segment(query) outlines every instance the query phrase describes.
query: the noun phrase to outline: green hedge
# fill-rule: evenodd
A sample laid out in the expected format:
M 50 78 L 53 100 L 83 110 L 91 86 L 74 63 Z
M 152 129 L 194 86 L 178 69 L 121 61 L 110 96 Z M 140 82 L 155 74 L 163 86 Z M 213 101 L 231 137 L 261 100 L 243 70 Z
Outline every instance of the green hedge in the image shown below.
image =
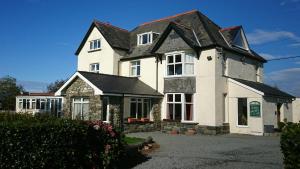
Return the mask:
M 281 150 L 284 156 L 284 165 L 286 169 L 291 169 L 300 168 L 300 123 L 286 123 L 286 124 L 282 129 L 281 142 L 280 140 L 281 146 Z
M 108 168 L 112 166 L 112 161 L 118 160 L 119 157 L 122 150 L 122 145 L 120 135 L 114 131 L 110 125 L 105 124 L 100 121 L 85 122 L 81 121 L 76 121 L 43 116 L 33 117 L 30 115 L 14 115 L 0 114 L 0 168 L 20 168 L 18 169 L 36 168 Z

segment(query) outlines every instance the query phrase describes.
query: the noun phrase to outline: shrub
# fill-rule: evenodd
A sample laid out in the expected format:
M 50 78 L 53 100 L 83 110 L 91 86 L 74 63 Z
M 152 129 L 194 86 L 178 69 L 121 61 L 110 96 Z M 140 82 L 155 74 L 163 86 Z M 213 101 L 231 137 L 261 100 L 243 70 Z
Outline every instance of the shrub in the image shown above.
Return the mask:
M 283 129 L 282 130 L 281 140 L 280 142 L 281 146 L 281 150 L 284 156 L 284 165 L 286 169 L 289 169 L 300 168 L 300 123 L 287 123 Z
M 0 168 L 18 168 L 22 169 L 29 168 L 109 168 L 112 164 L 111 162 L 118 159 L 122 149 L 120 135 L 114 131 L 112 127 L 99 121 L 84 122 L 65 119 L 59 119 L 52 117 L 40 116 L 34 117 L 30 115 L 24 115 L 16 114 L 10 115 L 4 114 L 0 114 Z

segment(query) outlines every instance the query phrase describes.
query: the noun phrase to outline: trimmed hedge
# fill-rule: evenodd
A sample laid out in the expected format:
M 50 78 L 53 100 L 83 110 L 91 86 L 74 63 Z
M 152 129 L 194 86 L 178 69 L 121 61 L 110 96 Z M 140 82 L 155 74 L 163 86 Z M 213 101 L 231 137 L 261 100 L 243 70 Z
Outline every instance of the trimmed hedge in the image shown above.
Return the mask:
M 65 119 L 59 119 L 52 117 L 46 117 L 42 116 L 34 117 L 30 115 L 21 115 L 17 114 L 13 115 L 4 114 L 0 114 L 0 168 L 17 168 L 21 169 L 34 168 L 108 168 L 112 167 L 112 161 L 118 160 L 123 148 L 122 145 L 120 134 L 114 131 L 112 127 L 99 121 L 83 122 L 85 121 L 76 121 Z
M 285 169 L 291 169 L 300 168 L 300 123 L 286 123 L 284 127 L 282 129 L 281 141 L 280 142 L 281 146 L 281 150 L 284 156 L 284 163 Z

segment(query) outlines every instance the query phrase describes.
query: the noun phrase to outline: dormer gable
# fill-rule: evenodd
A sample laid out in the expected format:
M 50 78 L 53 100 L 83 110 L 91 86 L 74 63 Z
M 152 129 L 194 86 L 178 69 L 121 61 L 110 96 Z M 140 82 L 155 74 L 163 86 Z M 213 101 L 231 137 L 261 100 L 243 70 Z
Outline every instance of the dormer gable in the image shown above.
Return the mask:
M 232 27 L 226 28 L 220 30 L 228 44 L 232 46 L 232 47 L 236 47 L 241 49 L 249 51 L 249 46 L 243 29 L 242 26 L 236 26 Z

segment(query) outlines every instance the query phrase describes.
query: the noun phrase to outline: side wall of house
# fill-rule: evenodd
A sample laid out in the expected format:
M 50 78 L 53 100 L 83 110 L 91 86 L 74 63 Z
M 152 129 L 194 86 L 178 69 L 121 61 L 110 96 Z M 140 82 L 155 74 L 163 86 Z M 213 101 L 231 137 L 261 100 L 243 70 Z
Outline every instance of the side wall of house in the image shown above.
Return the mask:
M 229 111 L 229 112 L 230 133 L 250 134 L 255 135 L 262 135 L 263 133 L 263 114 L 262 110 L 263 101 L 262 96 L 244 87 L 229 81 L 228 84 L 228 93 L 229 107 L 228 105 Z M 238 125 L 238 98 L 247 98 L 247 117 L 248 121 L 246 126 L 242 126 Z M 261 112 L 261 116 L 259 117 L 251 117 L 250 114 L 250 105 L 249 107 L 251 101 L 256 101 L 260 103 Z
M 292 103 L 293 105 L 293 121 L 294 123 L 298 123 L 300 120 L 300 98 L 298 98 Z
M 90 71 L 90 64 L 95 63 L 99 63 L 100 67 L 100 73 L 109 74 L 113 74 L 117 72 L 117 65 L 115 59 L 114 61 L 115 52 L 104 37 L 99 31 L 96 27 L 94 27 L 77 57 L 78 57 L 77 70 L 80 71 Z M 95 40 L 100 38 L 101 44 L 101 49 L 93 51 L 90 51 L 90 41 Z
M 63 108 L 64 116 L 68 118 L 72 118 L 72 102 L 73 98 L 80 97 L 89 98 L 89 118 L 92 120 L 100 119 L 101 117 L 102 106 L 101 102 L 100 95 L 94 95 L 94 90 L 86 83 L 81 79 L 80 78 L 76 78 L 63 92 L 65 95 L 65 103 L 63 104 Z
M 235 54 L 234 53 L 225 51 L 225 56 L 227 57 L 226 66 L 226 75 L 230 77 L 242 79 L 252 81 L 257 81 L 257 78 L 259 77 L 258 83 L 259 82 L 263 82 L 263 64 L 259 62 L 244 56 Z M 256 69 L 258 66 L 258 70 Z M 258 77 L 257 76 L 258 73 Z

